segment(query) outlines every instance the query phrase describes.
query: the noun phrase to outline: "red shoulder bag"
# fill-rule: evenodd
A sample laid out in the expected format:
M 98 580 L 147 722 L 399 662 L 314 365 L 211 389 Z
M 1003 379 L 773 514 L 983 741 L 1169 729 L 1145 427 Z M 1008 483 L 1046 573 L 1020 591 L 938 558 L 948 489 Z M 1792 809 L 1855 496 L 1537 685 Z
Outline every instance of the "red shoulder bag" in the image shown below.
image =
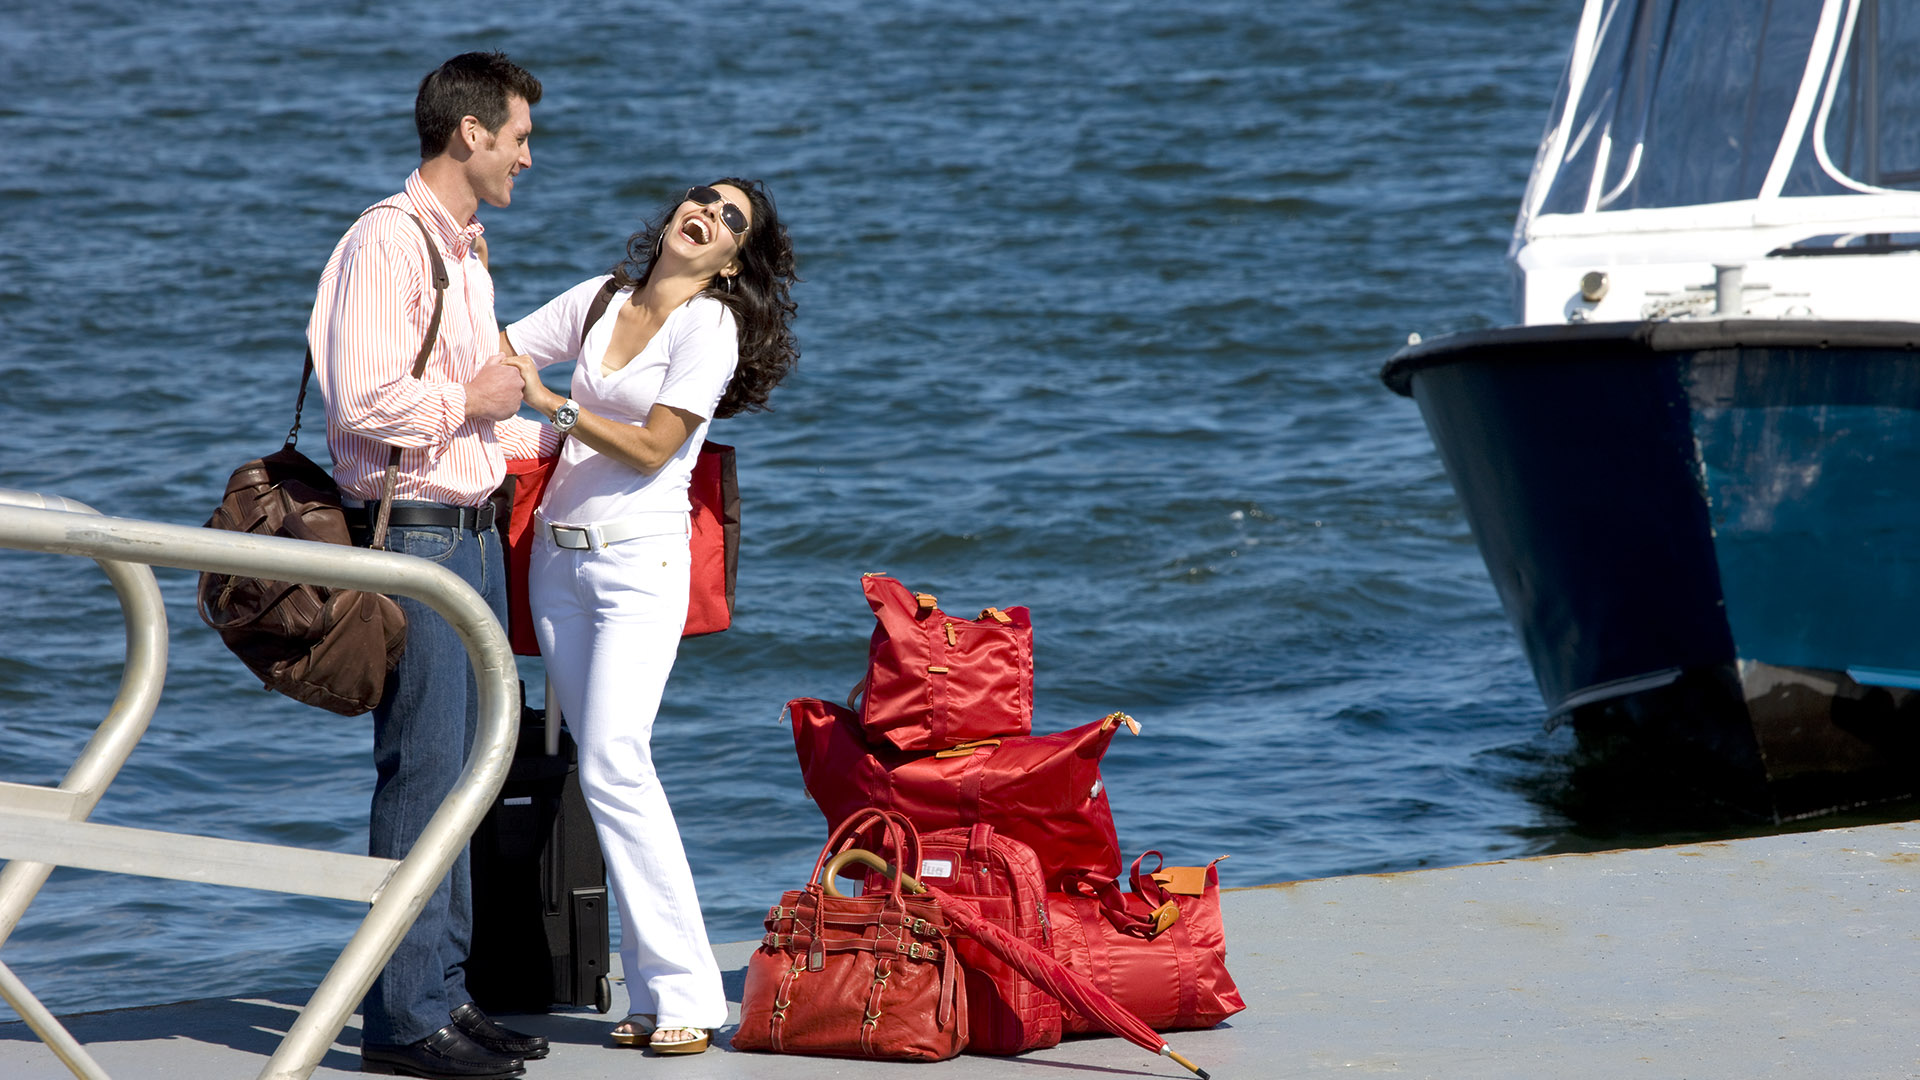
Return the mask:
M 868 675 L 854 694 L 865 693 L 858 712 L 867 735 L 903 750 L 944 749 L 974 740 L 1027 734 L 1031 729 L 1033 663 L 1031 623 L 1027 607 L 987 608 L 978 619 L 966 620 L 941 612 L 933 595 L 909 592 L 897 579 L 867 573 L 860 584 L 878 622 L 870 641 Z
M 1131 865 L 1131 892 L 1122 892 L 1113 876 L 1076 875 L 1065 880 L 1061 892 L 1047 896 L 1054 957 L 1089 978 L 1157 1031 L 1209 1028 L 1246 1008 L 1226 965 L 1224 928 L 1218 897 L 1218 877 L 1214 862 L 1202 867 L 1157 867 L 1151 874 L 1142 874 L 1141 864 L 1148 855 L 1160 862 L 1160 853 L 1149 850 Z M 1063 1013 L 1063 1029 L 1070 1033 L 1100 1032 L 1106 1029 L 1068 1008 Z

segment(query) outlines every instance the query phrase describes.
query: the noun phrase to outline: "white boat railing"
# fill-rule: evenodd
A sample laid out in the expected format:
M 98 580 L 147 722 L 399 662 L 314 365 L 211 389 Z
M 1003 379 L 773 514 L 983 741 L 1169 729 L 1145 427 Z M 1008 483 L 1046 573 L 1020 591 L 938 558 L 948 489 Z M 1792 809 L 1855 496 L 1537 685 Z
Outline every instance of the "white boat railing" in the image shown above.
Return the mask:
M 0 547 L 90 557 L 99 562 L 119 596 L 127 626 L 127 659 L 119 692 L 107 716 L 57 788 L 0 782 L 0 901 L 0 944 L 4 944 L 55 865 L 368 902 L 367 915 L 263 1069 L 260 1080 L 302 1080 L 311 1075 L 486 812 L 504 781 L 516 740 L 519 715 L 516 668 L 504 631 L 486 604 L 462 579 L 436 564 L 399 554 L 104 516 L 72 500 L 0 487 Z M 168 635 L 165 614 L 152 564 L 406 595 L 430 605 L 460 634 L 472 661 L 479 694 L 479 725 L 464 771 L 410 852 L 397 860 L 91 823 L 86 820 L 147 729 L 165 678 Z M 0 963 L 0 994 L 74 1073 L 86 1080 L 109 1080 L 100 1066 L 9 969 Z

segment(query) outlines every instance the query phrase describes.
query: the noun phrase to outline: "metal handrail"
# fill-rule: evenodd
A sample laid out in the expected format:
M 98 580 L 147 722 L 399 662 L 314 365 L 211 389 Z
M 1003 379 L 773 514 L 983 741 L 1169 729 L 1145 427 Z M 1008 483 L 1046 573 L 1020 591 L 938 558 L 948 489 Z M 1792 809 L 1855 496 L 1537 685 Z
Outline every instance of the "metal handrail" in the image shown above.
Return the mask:
M 503 629 L 483 600 L 460 577 L 429 561 L 392 553 L 105 516 L 70 500 L 0 488 L 0 547 L 84 556 L 98 560 L 119 592 L 128 627 L 128 664 L 115 705 L 58 789 L 0 783 L 0 857 L 12 860 L 0 874 L 0 943 L 16 924 L 55 862 L 65 865 L 370 901 L 369 912 L 260 1074 L 261 1080 L 303 1080 L 310 1076 L 490 806 L 505 779 L 518 730 L 517 670 Z M 144 732 L 155 708 L 165 668 L 166 622 L 151 564 L 404 595 L 422 601 L 444 617 L 460 636 L 471 658 L 479 696 L 478 730 L 464 770 L 412 849 L 400 861 L 87 823 L 85 819 Z M 78 1077 L 106 1080 L 106 1075 L 10 971 L 0 964 L 0 997 L 4 997 Z

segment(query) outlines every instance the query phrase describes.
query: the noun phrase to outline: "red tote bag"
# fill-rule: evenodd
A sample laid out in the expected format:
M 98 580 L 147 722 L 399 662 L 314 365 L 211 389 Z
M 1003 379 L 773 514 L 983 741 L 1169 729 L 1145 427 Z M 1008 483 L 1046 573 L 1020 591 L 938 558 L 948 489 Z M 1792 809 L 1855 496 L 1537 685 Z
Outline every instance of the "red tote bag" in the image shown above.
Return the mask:
M 867 734 L 903 750 L 943 749 L 979 739 L 1025 735 L 1031 730 L 1033 664 L 1032 627 L 1027 607 L 987 608 L 978 619 L 966 620 L 940 611 L 933 595 L 909 592 L 898 580 L 875 573 L 862 576 L 862 590 L 878 621 L 870 641 L 868 672 L 859 714 Z
M 1226 967 L 1224 927 L 1220 909 L 1217 867 L 1158 867 L 1151 875 L 1140 872 L 1145 857 L 1161 858 L 1151 850 L 1131 865 L 1132 892 L 1122 892 L 1114 878 L 1088 874 L 1068 879 L 1063 890 L 1046 897 L 1055 959 L 1089 978 L 1157 1031 L 1210 1028 L 1246 1008 L 1243 999 Z M 1104 1032 L 1105 1028 L 1063 1006 L 1063 1029 L 1070 1033 Z
M 1064 876 L 1078 872 L 1116 876 L 1122 864 L 1112 815 L 1100 773 L 1101 759 L 1121 723 L 1135 731 L 1139 725 L 1121 713 L 1057 734 L 984 740 L 944 750 L 907 752 L 866 743 L 858 717 L 849 709 L 817 699 L 796 699 L 788 704 L 798 758 L 808 792 L 833 828 L 869 807 L 898 811 L 924 831 L 984 823 L 1034 849 L 1051 890 Z
M 507 480 L 496 493 L 496 507 L 503 503 L 510 508 L 507 528 L 504 534 L 509 616 L 508 633 L 512 651 L 518 655 L 540 655 L 529 605 L 527 580 L 534 537 L 534 513 L 542 499 L 558 460 L 554 456 L 507 461 Z
M 697 636 L 729 629 L 734 605 L 740 522 L 740 508 L 734 447 L 709 441 L 700 446 L 688 492 L 691 509 L 691 574 L 688 613 L 683 636 Z M 507 461 L 508 479 L 496 493 L 496 505 L 510 505 L 505 536 L 508 587 L 509 639 L 514 654 L 531 656 L 539 653 L 529 606 L 527 580 L 535 535 L 535 514 L 558 461 L 557 456 Z

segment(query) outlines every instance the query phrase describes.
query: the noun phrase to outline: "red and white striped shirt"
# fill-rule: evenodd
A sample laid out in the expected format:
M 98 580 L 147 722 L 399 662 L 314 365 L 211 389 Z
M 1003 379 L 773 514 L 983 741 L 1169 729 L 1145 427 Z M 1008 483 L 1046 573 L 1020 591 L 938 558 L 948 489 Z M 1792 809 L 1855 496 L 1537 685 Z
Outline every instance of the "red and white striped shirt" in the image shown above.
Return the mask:
M 367 501 L 379 499 L 392 446 L 402 448 L 394 498 L 471 506 L 483 504 L 505 476 L 505 461 L 554 453 L 559 437 L 546 426 L 520 416 L 499 422 L 465 419 L 465 385 L 499 349 L 492 279 L 472 247 L 484 229 L 476 217 L 458 226 L 415 170 L 408 178 L 403 192 L 382 202 L 417 214 L 441 251 L 449 279 L 438 336 L 420 379 L 411 372 L 432 316 L 435 298 L 429 257 L 419 228 L 405 214 L 388 210 L 364 214 L 340 239 L 321 276 L 308 329 L 319 389 L 327 405 L 327 439 L 336 479 L 343 492 Z

